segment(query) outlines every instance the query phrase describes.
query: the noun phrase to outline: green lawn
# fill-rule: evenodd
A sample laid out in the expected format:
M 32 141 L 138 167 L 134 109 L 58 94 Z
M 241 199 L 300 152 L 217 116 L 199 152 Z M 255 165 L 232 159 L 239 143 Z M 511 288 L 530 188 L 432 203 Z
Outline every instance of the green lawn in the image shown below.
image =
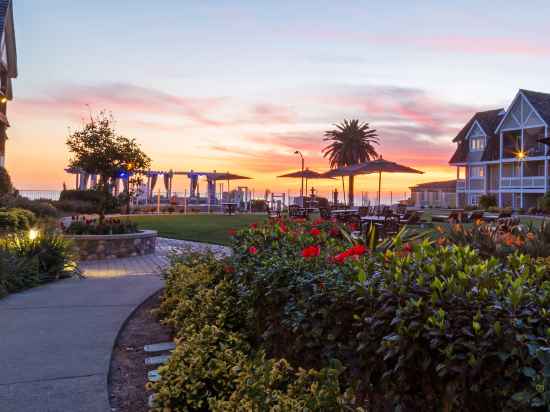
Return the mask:
M 262 221 L 266 219 L 266 215 L 250 215 L 246 214 L 240 215 L 221 215 L 193 214 L 195 215 L 143 216 L 132 217 L 131 219 L 137 223 L 141 229 L 149 229 L 158 231 L 159 236 L 176 239 L 196 241 L 228 245 L 230 240 L 229 229 L 240 229 L 248 226 L 253 223 Z

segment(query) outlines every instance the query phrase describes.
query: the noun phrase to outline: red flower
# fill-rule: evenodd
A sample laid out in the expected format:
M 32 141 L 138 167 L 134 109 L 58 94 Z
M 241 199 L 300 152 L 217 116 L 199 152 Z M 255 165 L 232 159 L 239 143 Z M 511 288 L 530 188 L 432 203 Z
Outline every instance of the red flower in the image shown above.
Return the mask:
M 309 233 L 313 236 L 319 236 L 321 233 L 321 231 L 317 228 L 312 228 Z
M 278 228 L 282 233 L 286 233 L 288 230 L 285 224 L 281 222 L 281 223 L 278 224 Z
M 236 231 L 235 229 L 230 229 L 229 228 L 228 233 L 231 236 L 235 236 L 237 232 Z
M 347 252 L 347 251 L 339 254 L 334 257 L 334 260 L 336 263 L 343 264 L 349 255 Z
M 323 218 L 320 218 L 316 219 L 313 223 L 313 225 L 319 225 L 323 223 L 324 223 L 324 219 Z
M 339 237 L 341 234 L 340 230 L 336 227 L 331 227 L 329 233 L 331 237 Z
M 412 252 L 413 250 L 413 248 L 411 244 L 407 242 L 408 243 L 405 243 L 402 249 L 402 253 L 403 252 L 406 254 L 408 254 Z
M 358 225 L 355 223 L 350 223 L 349 222 L 348 227 L 351 231 L 355 231 L 358 230 Z
M 249 247 L 248 252 L 252 255 L 256 255 L 258 253 L 258 249 L 254 246 L 250 246 L 252 247 Z
M 354 246 L 349 250 L 352 250 L 352 255 L 362 255 L 366 253 L 367 249 L 363 244 L 358 244 Z
M 301 253 L 302 257 L 307 258 L 312 257 L 316 257 L 320 255 L 320 248 L 317 244 L 316 246 L 309 246 L 304 249 L 303 249 Z
M 257 223 L 252 223 L 250 226 L 250 228 L 255 229 L 257 228 Z
M 227 273 L 233 273 L 235 272 L 235 268 L 232 266 L 228 265 L 224 267 L 224 272 Z
M 340 264 L 345 263 L 346 259 L 353 256 L 353 257 L 358 258 L 358 256 L 362 255 L 366 253 L 367 249 L 364 245 L 360 244 L 357 244 L 343 252 L 339 254 L 334 257 L 334 261 Z

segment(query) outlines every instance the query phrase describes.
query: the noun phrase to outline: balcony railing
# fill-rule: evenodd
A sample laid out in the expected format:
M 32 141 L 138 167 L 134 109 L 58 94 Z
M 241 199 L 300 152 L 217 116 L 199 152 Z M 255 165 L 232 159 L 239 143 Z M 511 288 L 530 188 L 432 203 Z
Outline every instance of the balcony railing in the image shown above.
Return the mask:
M 466 181 L 462 179 L 461 180 L 457 180 L 456 189 L 458 191 L 465 191 L 466 187 Z
M 525 177 L 501 177 L 501 188 L 544 188 L 545 184 L 545 180 L 544 176 L 529 176 Z

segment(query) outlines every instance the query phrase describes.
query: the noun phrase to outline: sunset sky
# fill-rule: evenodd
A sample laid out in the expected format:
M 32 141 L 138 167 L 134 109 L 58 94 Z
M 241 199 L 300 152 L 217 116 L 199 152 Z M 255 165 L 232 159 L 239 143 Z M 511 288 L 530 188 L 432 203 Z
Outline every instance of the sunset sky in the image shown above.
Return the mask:
M 415 182 L 452 179 L 456 172 L 446 164 L 454 148 L 451 139 L 476 110 L 507 106 L 519 88 L 550 92 L 550 27 L 547 23 L 550 7 L 548 0 L 528 2 L 506 1 L 480 6 L 480 2 L 402 1 L 224 1 L 136 0 L 132 1 L 14 0 L 20 78 L 14 82 L 15 100 L 7 107 L 11 125 L 7 150 L 7 166 L 18 189 L 59 189 L 65 180 L 69 186 L 73 180 L 62 171 L 69 158 L 64 144 L 70 128 L 78 128 L 91 111 L 112 110 L 119 132 L 136 138 L 153 160 L 153 169 L 229 171 L 256 178 L 247 184 L 259 193 L 267 187 L 275 191 L 298 188 L 298 182 L 274 177 L 300 167 L 294 150 L 302 150 L 309 168 L 326 171 L 328 163 L 321 155 L 323 132 L 346 117 L 367 121 L 380 132 L 380 152 L 384 157 L 426 171 L 426 175 L 387 175 L 383 188 L 402 192 Z M 375 191 L 375 176 L 359 178 L 357 191 Z M 327 181 L 314 185 L 326 190 L 337 183 Z M 175 185 L 178 192 L 188 186 L 183 180 Z

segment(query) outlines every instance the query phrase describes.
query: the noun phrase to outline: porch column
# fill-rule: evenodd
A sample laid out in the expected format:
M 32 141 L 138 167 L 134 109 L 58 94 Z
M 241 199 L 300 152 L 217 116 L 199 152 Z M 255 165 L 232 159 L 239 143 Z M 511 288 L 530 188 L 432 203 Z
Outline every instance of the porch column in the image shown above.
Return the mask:
M 548 145 L 544 144 L 544 189 L 545 193 L 548 192 Z M 546 139 L 548 136 L 548 128 L 549 127 L 545 126 L 545 133 L 544 135 Z
M 520 188 L 520 208 L 524 208 L 524 195 L 523 191 L 524 173 L 524 167 L 525 161 L 522 159 L 520 162 L 520 177 L 521 181 Z M 524 130 L 522 127 L 521 132 L 521 148 L 522 154 L 524 151 Z
M 503 207 L 501 186 L 502 182 L 502 176 L 503 166 L 502 162 L 503 154 L 503 134 L 501 131 L 499 134 L 499 165 L 498 186 L 498 207 Z

